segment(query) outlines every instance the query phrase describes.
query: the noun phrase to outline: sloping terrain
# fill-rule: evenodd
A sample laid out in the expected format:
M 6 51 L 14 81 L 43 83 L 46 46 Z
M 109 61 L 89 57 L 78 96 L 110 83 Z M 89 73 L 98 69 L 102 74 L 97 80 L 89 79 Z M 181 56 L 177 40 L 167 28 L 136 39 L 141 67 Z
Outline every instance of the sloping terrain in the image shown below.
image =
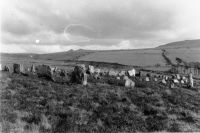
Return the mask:
M 147 49 L 140 49 L 138 50 L 130 50 L 112 51 L 105 51 L 97 52 L 90 54 L 87 55 L 79 58 L 79 60 L 94 61 L 98 61 L 111 62 L 123 64 L 127 65 L 144 66 L 152 66 L 157 64 L 164 65 L 165 65 L 165 63 L 162 56 L 161 55 L 162 51 L 161 50 Z
M 180 58 L 187 62 L 200 62 L 200 45 L 199 40 L 186 40 L 188 41 L 183 41 L 171 43 L 157 47 L 157 48 L 146 49 L 124 50 L 110 50 L 106 51 L 84 50 L 75 50 L 77 51 L 72 50 L 65 52 L 54 53 L 48 54 L 1 54 L 1 62 L 10 63 L 11 63 L 17 60 L 23 63 L 24 62 L 47 62 L 61 61 L 61 64 L 65 61 L 71 60 L 78 61 L 76 60 L 83 61 L 104 62 L 115 63 L 127 65 L 140 66 L 163 66 L 163 68 L 166 64 L 166 62 L 162 55 L 162 50 L 165 49 L 166 51 L 166 56 L 173 62 L 171 63 L 176 63 L 175 58 L 176 60 L 176 57 Z M 156 68 L 151 68 L 154 69 Z
M 79 49 L 81 50 L 75 50 L 77 51 L 71 50 L 70 50 L 66 52 L 62 52 L 47 54 L 41 54 L 36 56 L 35 58 L 40 59 L 55 60 L 77 60 L 79 58 L 88 54 L 96 52 L 95 50 L 85 50 Z
M 166 64 L 165 60 L 162 56 L 162 50 L 165 49 L 167 54 L 167 55 L 172 62 L 172 63 L 176 63 L 175 58 L 176 60 L 176 57 L 180 58 L 188 62 L 200 62 L 200 40 L 187 40 L 185 41 L 175 42 L 164 45 L 162 45 L 156 48 L 148 49 L 127 50 L 123 50 L 119 51 L 118 50 L 114 51 L 105 51 L 92 53 L 85 56 L 79 58 L 79 60 L 96 61 L 114 62 L 122 64 L 140 66 L 153 66 L 158 64 L 162 65 Z
M 181 48 L 183 49 L 166 49 L 167 53 L 167 55 L 173 63 L 176 63 L 176 57 L 180 58 L 185 61 L 188 62 L 200 62 L 200 47 L 199 49 L 197 48 L 191 49 L 187 49 Z
M 3 73 L 1 80 L 1 110 L 0 121 L 2 129 L 2 132 L 28 133 L 34 133 L 38 132 L 43 133 L 52 133 L 57 132 L 61 133 L 72 132 L 129 132 L 166 131 L 181 131 L 200 132 L 200 94 L 197 89 L 193 90 L 182 88 L 171 89 L 158 83 L 150 83 L 137 81 L 137 79 L 132 79 L 136 81 L 136 88 L 130 89 L 122 87 L 121 81 L 105 77 L 100 80 L 89 79 L 89 85 L 85 87 L 75 84 L 59 84 L 35 77 L 29 77 L 13 74 Z
M 91 53 L 96 52 L 92 50 L 79 50 L 73 51 L 75 50 L 68 50 L 70 51 L 62 52 L 53 53 L 45 54 L 33 54 L 29 53 L 25 54 L 18 53 L 20 54 L 14 54 L 2 53 L 1 56 L 1 60 L 7 60 L 14 59 L 12 60 L 18 59 L 19 61 L 19 59 L 23 60 L 24 59 L 29 60 L 33 59 L 38 60 L 76 60 L 80 57 Z
M 186 40 L 182 41 L 174 42 L 159 46 L 159 47 L 156 48 L 160 49 L 184 49 L 182 48 L 187 49 L 193 49 L 200 48 L 200 39 L 196 39 L 198 40 Z
M 176 57 L 180 58 L 185 61 L 188 62 L 200 62 L 200 39 L 196 40 L 188 40 L 176 42 L 170 43 L 163 45 L 160 46 L 155 49 L 165 49 L 167 54 L 167 55 L 173 63 L 176 63 L 175 58 L 176 60 Z

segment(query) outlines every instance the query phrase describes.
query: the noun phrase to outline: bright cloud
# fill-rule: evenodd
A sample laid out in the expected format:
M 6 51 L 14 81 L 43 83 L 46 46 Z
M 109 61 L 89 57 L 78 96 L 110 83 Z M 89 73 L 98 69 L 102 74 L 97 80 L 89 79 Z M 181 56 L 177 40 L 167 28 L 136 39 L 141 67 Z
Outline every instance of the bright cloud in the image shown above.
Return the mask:
M 34 52 L 38 53 L 55 52 L 72 49 L 126 49 L 154 47 L 164 43 L 181 40 L 200 38 L 200 7 L 199 9 L 200 1 L 198 0 L 129 0 L 58 0 L 60 1 L 52 0 L 7 0 L 2 2 L 1 23 L 1 52 Z

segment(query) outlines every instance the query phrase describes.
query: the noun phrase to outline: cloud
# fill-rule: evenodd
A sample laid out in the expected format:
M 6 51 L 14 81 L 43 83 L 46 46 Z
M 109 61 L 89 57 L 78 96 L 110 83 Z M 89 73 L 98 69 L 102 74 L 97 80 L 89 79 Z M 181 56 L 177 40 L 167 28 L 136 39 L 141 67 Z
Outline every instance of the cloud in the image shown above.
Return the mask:
M 82 42 L 89 42 L 90 40 L 89 36 L 92 35 L 96 34 L 94 30 L 90 27 L 86 25 L 80 24 L 71 24 L 67 26 L 64 30 L 64 34 L 67 40 L 73 42 L 73 43 Z
M 43 45 L 51 47 L 56 46 L 55 51 L 61 50 L 57 46 L 69 48 L 88 48 L 86 49 L 95 48 L 104 49 L 115 48 L 113 49 L 122 48 L 136 48 L 151 47 L 172 41 L 196 38 L 200 37 L 200 10 L 198 6 L 200 2 L 196 0 L 189 1 L 189 0 L 176 1 L 172 0 L 165 0 L 161 1 L 157 0 L 107 0 L 86 0 L 82 1 L 78 0 L 33 0 L 35 1 L 27 0 L 6 0 L 2 12 L 2 35 L 1 40 L 4 45 L 15 45 L 24 49 L 28 51 L 35 42 L 36 40 L 40 40 L 38 47 Z M 130 43 L 121 43 L 125 41 Z

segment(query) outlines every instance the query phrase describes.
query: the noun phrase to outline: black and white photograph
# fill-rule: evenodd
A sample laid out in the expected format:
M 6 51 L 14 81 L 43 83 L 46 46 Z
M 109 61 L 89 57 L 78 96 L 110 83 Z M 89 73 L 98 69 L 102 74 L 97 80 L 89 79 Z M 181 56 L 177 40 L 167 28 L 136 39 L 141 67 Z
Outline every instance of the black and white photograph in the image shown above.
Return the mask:
M 2 0 L 0 3 L 0 23 L 1 23 L 0 34 L 0 133 L 123 133 L 146 132 L 200 132 L 200 0 Z

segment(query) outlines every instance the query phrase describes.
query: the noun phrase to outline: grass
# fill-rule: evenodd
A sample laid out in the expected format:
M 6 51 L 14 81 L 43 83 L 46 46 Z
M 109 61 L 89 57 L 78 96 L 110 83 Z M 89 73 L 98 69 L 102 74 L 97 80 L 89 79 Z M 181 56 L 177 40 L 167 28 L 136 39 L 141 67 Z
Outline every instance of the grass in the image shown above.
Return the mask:
M 124 81 L 108 77 L 105 76 L 98 80 L 90 77 L 88 86 L 84 86 L 76 84 L 61 84 L 35 77 L 29 77 L 21 75 L 12 74 L 12 75 L 5 74 L 2 78 L 6 81 L 1 83 L 1 117 L 0 121 L 3 133 L 11 132 L 22 133 L 52 133 L 57 132 L 61 133 L 70 132 L 123 132 L 172 131 L 200 131 L 200 120 L 199 116 L 200 104 L 200 94 L 193 90 L 189 90 L 181 88 L 171 89 L 162 85 L 157 83 L 140 81 L 139 79 L 132 79 L 137 83 L 134 89 L 122 87 Z M 7 83 L 7 78 L 11 79 Z

